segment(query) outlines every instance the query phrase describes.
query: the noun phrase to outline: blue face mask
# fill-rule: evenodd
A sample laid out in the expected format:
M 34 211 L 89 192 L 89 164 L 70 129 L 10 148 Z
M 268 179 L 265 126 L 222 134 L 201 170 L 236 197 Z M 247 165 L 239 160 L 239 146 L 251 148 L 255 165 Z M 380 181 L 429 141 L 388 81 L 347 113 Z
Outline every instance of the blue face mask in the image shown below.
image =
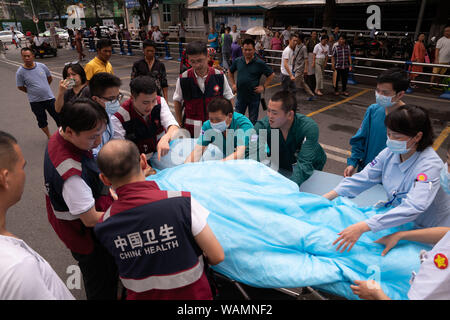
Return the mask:
M 382 95 L 377 93 L 379 92 L 375 92 L 376 98 L 376 103 L 382 107 L 385 108 L 391 107 L 394 103 L 392 102 L 392 98 L 395 96 L 391 97 L 386 96 Z
M 450 194 L 450 174 L 448 171 L 448 163 L 446 163 L 442 169 L 441 171 L 440 178 L 440 182 L 441 186 L 446 193 L 449 194 Z
M 409 152 L 411 148 L 407 148 L 407 142 L 410 140 L 406 141 L 392 140 L 388 137 L 386 142 L 386 146 L 389 148 L 392 153 L 397 154 L 404 154 Z
M 111 102 L 109 101 L 105 103 L 105 108 L 106 112 L 110 115 L 114 115 L 119 109 L 120 107 L 120 103 L 119 101 Z
M 210 122 L 210 124 L 212 128 L 212 129 L 216 130 L 220 132 L 224 132 L 225 131 L 227 127 L 226 120 L 223 121 L 218 123 L 214 123 Z

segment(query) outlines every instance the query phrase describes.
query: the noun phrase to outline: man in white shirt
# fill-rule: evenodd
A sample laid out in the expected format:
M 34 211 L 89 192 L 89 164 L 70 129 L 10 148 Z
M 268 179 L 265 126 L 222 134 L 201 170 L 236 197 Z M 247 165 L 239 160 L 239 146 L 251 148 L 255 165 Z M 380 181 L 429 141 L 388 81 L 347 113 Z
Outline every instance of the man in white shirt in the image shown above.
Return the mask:
M 444 36 L 439 39 L 436 45 L 435 54 L 435 59 L 434 64 L 450 64 L 450 26 L 447 26 L 444 30 Z M 435 67 L 432 72 L 435 74 L 442 74 L 440 75 L 446 74 L 448 68 L 441 68 Z M 430 82 L 439 84 L 442 77 L 437 77 L 433 75 Z
M 281 78 L 282 86 L 283 90 L 287 91 L 296 92 L 294 69 L 294 52 L 296 48 L 299 39 L 297 34 L 292 34 L 289 41 L 289 45 L 283 50 L 281 64 Z
M 232 26 L 232 32 L 231 30 L 230 34 L 232 37 L 232 42 L 236 42 L 238 41 L 240 37 L 240 33 L 237 30 L 237 26 L 235 25 Z
M 319 90 L 323 90 L 323 76 L 325 67 L 326 67 L 329 55 L 328 36 L 324 34 L 320 39 L 320 41 L 314 48 L 313 52 L 314 56 L 314 60 L 313 64 L 315 68 L 316 86 L 315 93 L 320 96 L 324 94 Z
M 18 238 L 6 229 L 6 214 L 8 209 L 20 201 L 24 189 L 25 179 L 25 173 L 24 169 L 26 162 L 15 138 L 0 130 L 0 246 L 0 300 L 74 300 L 73 296 L 49 264 L 37 253 L 33 250 L 22 240 Z
M 281 34 L 282 40 L 282 44 L 283 46 L 287 46 L 289 43 L 291 36 L 291 26 L 287 26 L 283 32 Z

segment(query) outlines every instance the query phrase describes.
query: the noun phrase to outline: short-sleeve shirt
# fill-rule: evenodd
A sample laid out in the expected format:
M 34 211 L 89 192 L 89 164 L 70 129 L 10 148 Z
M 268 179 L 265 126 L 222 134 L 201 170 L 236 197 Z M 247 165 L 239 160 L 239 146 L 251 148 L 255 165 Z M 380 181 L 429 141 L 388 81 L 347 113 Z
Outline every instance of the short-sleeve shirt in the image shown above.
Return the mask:
M 103 72 L 114 74 L 112 66 L 109 60 L 106 64 L 97 57 L 93 57 L 95 58 L 93 59 L 86 64 L 84 68 L 86 75 L 87 80 L 90 80 L 95 74 Z
M 287 59 L 288 61 L 288 66 L 290 71 L 292 72 L 293 62 L 294 52 L 288 45 L 283 51 L 282 55 L 281 66 L 281 74 L 288 76 L 289 76 L 289 72 L 286 69 L 284 65 L 284 60 Z
M 89 86 L 86 86 L 77 94 L 76 95 L 72 88 L 68 90 L 64 93 L 64 103 L 72 102 L 77 99 L 82 97 L 85 98 L 89 98 L 91 97 L 90 93 Z
M 49 69 L 43 64 L 35 61 L 35 65 L 33 68 L 29 69 L 22 66 L 17 70 L 16 75 L 16 83 L 17 87 L 26 87 L 28 96 L 29 102 L 36 102 L 45 101 L 49 100 L 54 99 L 54 95 L 51 89 L 47 78 L 51 76 Z
M 325 57 L 328 56 L 329 52 L 329 46 L 327 45 L 324 46 L 320 43 L 318 43 L 314 48 L 313 52 L 316 56 L 317 59 L 323 58 L 327 58 Z
M 74 300 L 73 296 L 65 285 L 45 259 L 44 259 L 32 249 L 22 240 L 12 237 L 0 235 L 0 300 Z
M 230 68 L 230 73 L 238 72 L 237 79 L 237 99 L 242 102 L 249 102 L 260 98 L 260 94 L 256 94 L 253 89 L 259 85 L 261 76 L 264 75 L 267 77 L 271 75 L 273 71 L 265 62 L 256 56 L 247 64 L 244 56 L 235 59 Z
M 218 39 L 219 37 L 217 33 L 211 34 L 211 32 L 208 36 L 208 40 L 211 40 L 216 38 L 216 41 L 209 43 L 211 48 L 217 49 L 218 47 Z
M 228 131 L 226 136 L 213 130 L 209 119 L 202 124 L 201 134 L 197 141 L 197 144 L 203 146 L 208 146 L 211 142 L 218 147 L 222 151 L 224 155 L 228 156 L 234 152 L 236 147 L 241 146 L 248 146 L 250 137 L 249 136 L 250 133 L 246 134 L 247 130 L 253 129 L 253 125 L 249 119 L 245 116 L 234 111 L 232 120 L 227 130 L 234 130 L 233 139 L 230 139 L 231 131 Z M 216 139 L 217 135 L 222 136 L 222 144 L 220 144 L 220 139 Z
M 300 72 L 298 71 L 303 72 L 305 68 L 305 61 L 308 57 L 307 49 L 305 45 L 301 44 L 297 46 L 293 54 L 294 60 L 293 59 L 294 71 L 295 73 Z
M 436 45 L 436 48 L 439 49 L 439 62 L 442 63 L 449 63 L 450 61 L 450 38 L 446 38 L 445 36 L 439 39 Z

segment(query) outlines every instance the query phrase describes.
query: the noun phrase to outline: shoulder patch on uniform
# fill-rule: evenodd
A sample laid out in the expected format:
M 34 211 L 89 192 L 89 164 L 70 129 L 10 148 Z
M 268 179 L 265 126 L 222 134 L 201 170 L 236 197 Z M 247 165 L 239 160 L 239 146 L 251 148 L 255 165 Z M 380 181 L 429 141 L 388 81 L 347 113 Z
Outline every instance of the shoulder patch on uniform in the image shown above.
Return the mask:
M 377 160 L 375 158 L 370 164 L 371 167 L 373 167 L 377 164 Z
M 446 269 L 448 266 L 448 259 L 444 254 L 440 253 L 439 253 L 434 256 L 434 262 L 437 268 L 442 269 Z
M 419 173 L 416 178 L 417 181 L 426 182 L 428 178 L 426 174 L 424 173 Z

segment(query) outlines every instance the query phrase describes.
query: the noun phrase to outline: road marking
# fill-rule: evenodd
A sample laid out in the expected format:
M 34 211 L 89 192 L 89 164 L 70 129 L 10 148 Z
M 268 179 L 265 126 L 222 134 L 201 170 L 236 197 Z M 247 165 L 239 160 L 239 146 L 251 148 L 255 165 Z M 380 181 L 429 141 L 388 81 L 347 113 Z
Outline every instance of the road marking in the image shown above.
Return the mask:
M 433 146 L 434 150 L 440 149 L 439 148 L 449 135 L 450 133 L 450 126 L 447 126 L 441 133 L 435 141 L 434 140 Z
M 128 76 L 120 78 L 121 80 L 130 79 L 131 79 L 131 76 Z
M 335 160 L 336 161 L 342 163 L 347 164 L 347 159 L 345 158 L 340 157 L 333 154 L 326 153 L 327 159 Z
M 327 144 L 320 143 L 321 146 L 325 149 L 338 153 L 346 155 L 351 155 L 351 152 L 347 150 L 338 148 L 333 146 L 325 145 Z
M 364 89 L 358 93 L 347 98 L 325 107 L 311 113 L 307 114 L 308 117 L 310 117 L 322 112 L 323 112 L 334 107 L 342 104 L 352 100 L 372 90 L 373 89 Z

